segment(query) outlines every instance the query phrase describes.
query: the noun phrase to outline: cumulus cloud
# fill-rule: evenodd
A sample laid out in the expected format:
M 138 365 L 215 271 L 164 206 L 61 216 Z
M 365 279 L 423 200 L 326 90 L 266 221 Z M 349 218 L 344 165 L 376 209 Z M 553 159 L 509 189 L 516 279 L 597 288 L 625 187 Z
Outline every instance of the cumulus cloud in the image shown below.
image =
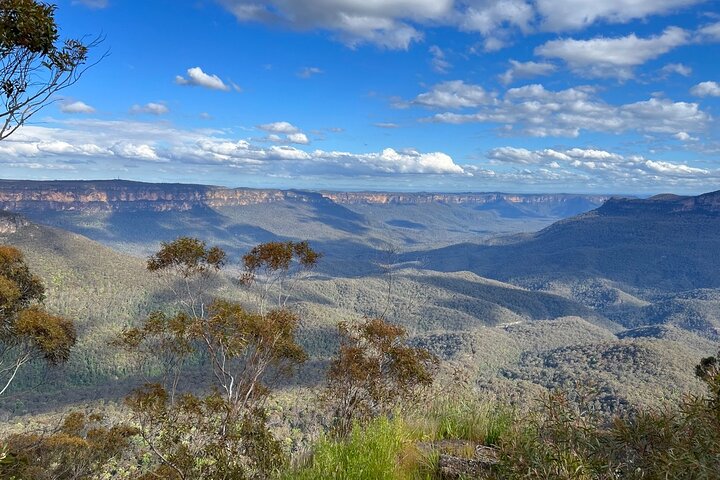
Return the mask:
M 241 22 L 259 22 L 297 30 L 318 29 L 328 31 L 337 39 L 353 48 L 368 43 L 391 49 L 407 49 L 412 43 L 423 40 L 423 29 L 429 26 L 441 25 L 481 34 L 484 38 L 482 47 L 487 51 L 497 50 L 511 43 L 514 33 L 527 34 L 540 31 L 562 32 L 579 30 L 598 23 L 622 23 L 675 12 L 707 0 L 608 0 L 595 2 L 586 0 L 382 0 L 363 1 L 357 0 L 268 0 L 262 3 L 255 0 L 217 0 Z M 714 33 L 709 25 L 707 35 Z
M 467 84 L 460 80 L 454 80 L 440 83 L 436 85 L 428 92 L 423 93 L 417 96 L 410 104 L 433 108 L 452 109 L 457 109 L 477 107 L 484 104 L 489 103 L 493 100 L 493 95 L 489 93 L 482 87 L 478 85 Z
M 600 37 L 587 40 L 565 39 L 551 40 L 535 49 L 535 54 L 546 57 L 563 59 L 577 74 L 589 76 L 608 76 L 622 78 L 630 78 L 633 73 L 633 68 L 640 65 L 690 41 L 691 37 L 687 31 L 677 27 L 668 27 L 662 34 L 646 38 L 639 38 L 634 33 L 624 37 L 609 38 Z
M 301 144 L 305 145 L 310 143 L 308 137 L 303 133 L 292 133 L 288 135 L 287 136 L 287 140 L 292 143 L 297 144 Z
M 697 34 L 699 41 L 720 41 L 720 22 L 716 22 L 702 27 L 698 30 Z
M 64 113 L 74 113 L 91 114 L 96 112 L 95 108 L 81 101 L 73 101 L 75 102 L 62 103 L 59 108 Z
M 456 164 L 450 156 L 441 152 L 423 153 L 413 150 L 397 151 L 391 148 L 386 148 L 381 153 L 357 154 L 334 151 L 330 152 L 316 151 L 312 153 L 316 158 L 338 164 L 346 164 L 350 162 L 356 162 L 367 171 L 391 174 L 395 173 L 402 174 L 452 174 L 461 175 L 466 174 L 462 167 Z
M 128 165 L 162 165 L 164 171 L 178 170 L 184 172 L 189 166 L 218 169 L 241 169 L 245 172 L 259 175 L 280 174 L 289 176 L 308 175 L 337 175 L 354 177 L 358 175 L 466 175 L 465 169 L 454 162 L 450 156 L 441 152 L 420 152 L 414 149 L 400 150 L 387 148 L 379 152 L 359 153 L 346 151 L 304 150 L 290 143 L 302 145 L 309 143 L 304 133 L 289 133 L 278 145 L 262 146 L 249 139 L 232 138 L 225 132 L 206 129 L 192 130 L 175 128 L 166 123 L 87 120 L 61 123 L 58 127 L 24 126 L 10 139 L 0 143 L 0 165 L 22 165 L 29 169 L 31 164 L 43 164 L 49 159 L 59 165 L 74 165 L 79 159 L 99 165 L 115 165 L 121 160 Z
M 188 69 L 185 77 L 178 75 L 175 79 L 175 83 L 179 85 L 190 86 L 197 86 L 216 90 L 229 91 L 231 87 L 227 85 L 216 75 L 206 73 L 199 67 L 193 67 Z
M 241 22 L 253 21 L 279 25 L 291 28 L 328 30 L 336 34 L 337 38 L 353 48 L 366 42 L 392 49 L 407 49 L 410 44 L 421 39 L 423 35 L 409 22 L 419 22 L 441 18 L 452 10 L 453 0 L 391 0 L 362 2 L 357 0 L 271 0 L 261 3 L 251 0 L 219 0 Z
M 442 112 L 423 120 L 435 122 L 459 124 L 466 123 L 492 123 L 503 125 L 506 130 L 538 137 L 577 137 L 581 130 L 615 133 L 630 131 L 661 133 L 695 132 L 703 130 L 712 118 L 698 107 L 698 103 L 676 102 L 663 98 L 652 98 L 648 100 L 619 105 L 608 104 L 595 96 L 594 88 L 586 87 L 576 87 L 558 91 L 551 91 L 538 84 L 509 89 L 502 98 L 479 106 L 475 113 Z M 448 109 L 457 108 L 457 104 L 449 101 L 441 105 Z M 438 108 L 441 102 L 428 102 L 425 106 Z M 433 89 L 417 98 L 432 98 Z M 413 101 L 420 106 L 422 102 Z
M 549 31 L 577 30 L 601 21 L 609 23 L 626 23 L 632 20 L 645 18 L 654 15 L 665 14 L 703 2 L 705 0 L 608 0 L 598 1 L 576 0 L 536 0 L 536 7 L 539 14 L 542 18 L 542 28 Z
M 131 107 L 130 112 L 134 114 L 142 114 L 163 115 L 169 113 L 169 108 L 165 105 L 161 103 L 151 102 L 144 105 L 135 104 Z
M 525 62 L 521 62 L 511 59 L 509 62 L 511 67 L 502 74 L 500 75 L 500 79 L 503 84 L 508 85 L 518 78 L 525 78 L 537 76 L 544 76 L 552 74 L 557 68 L 556 66 L 550 63 L 542 62 L 535 62 L 531 61 Z
M 296 133 L 300 131 L 297 127 L 288 122 L 284 121 L 275 122 L 266 124 L 258 125 L 257 128 L 270 133 L 281 134 L 291 134 Z
M 604 150 L 576 148 L 564 150 L 547 149 L 539 150 L 528 150 L 523 148 L 501 147 L 489 151 L 486 156 L 492 163 L 521 165 L 525 172 L 540 172 L 544 175 L 553 170 L 555 175 L 563 178 L 568 177 L 588 176 L 596 181 L 602 181 L 627 183 L 681 180 L 706 180 L 708 175 L 719 176 L 720 172 L 692 166 L 682 163 L 648 159 L 639 155 L 626 156 Z
M 463 30 L 481 33 L 489 38 L 495 38 L 498 34 L 502 37 L 507 35 L 507 29 L 516 28 L 526 32 L 530 30 L 531 24 L 535 16 L 535 12 L 532 4 L 523 0 L 493 0 L 489 1 L 466 2 L 463 9 L 462 5 L 457 11 L 459 27 Z
M 681 141 L 695 141 L 700 140 L 696 137 L 692 136 L 686 132 L 679 132 L 672 136 Z
M 673 63 L 665 65 L 661 70 L 661 74 L 662 73 L 666 75 L 671 74 L 675 74 L 687 77 L 692 74 L 692 68 L 681 63 Z
M 695 96 L 702 97 L 712 96 L 716 97 L 720 96 L 720 84 L 716 82 L 712 81 L 707 81 L 699 83 L 691 88 L 690 93 Z

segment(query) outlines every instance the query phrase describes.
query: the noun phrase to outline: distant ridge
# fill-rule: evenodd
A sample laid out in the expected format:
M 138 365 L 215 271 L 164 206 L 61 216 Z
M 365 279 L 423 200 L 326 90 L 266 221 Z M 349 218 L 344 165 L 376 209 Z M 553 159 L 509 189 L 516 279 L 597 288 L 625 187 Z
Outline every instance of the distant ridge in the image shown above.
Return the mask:
M 167 183 L 149 183 L 121 180 L 63 181 L 44 181 L 0 180 L 0 210 L 22 212 L 59 211 L 186 211 L 200 207 L 213 208 L 262 204 L 289 200 L 314 203 L 332 202 L 343 205 L 376 204 L 410 205 L 437 204 L 491 206 L 495 205 L 540 207 L 549 205 L 551 210 L 578 212 L 587 210 L 601 204 L 611 197 L 604 195 L 551 194 L 459 193 L 342 192 L 241 188 L 230 188 L 207 185 Z
M 529 281 L 568 280 L 603 278 L 637 287 L 669 291 L 703 288 L 720 288 L 720 190 L 692 197 L 664 195 L 643 199 L 611 198 L 597 209 L 559 221 L 534 234 L 511 239 L 503 244 L 489 245 L 462 244 L 422 253 L 424 257 L 432 259 L 432 268 L 444 271 L 468 270 L 485 277 L 525 284 Z

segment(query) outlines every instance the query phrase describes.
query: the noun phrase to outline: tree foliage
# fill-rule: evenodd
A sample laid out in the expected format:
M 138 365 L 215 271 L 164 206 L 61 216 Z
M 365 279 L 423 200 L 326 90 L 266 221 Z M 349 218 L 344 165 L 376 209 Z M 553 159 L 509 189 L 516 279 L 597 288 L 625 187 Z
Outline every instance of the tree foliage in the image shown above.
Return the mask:
M 46 480 L 75 480 L 91 478 L 100 471 L 107 462 L 113 458 L 120 458 L 127 453 L 131 438 L 137 434 L 137 429 L 124 424 L 112 425 L 100 414 L 86 414 L 79 412 L 73 412 L 65 417 L 59 426 L 49 431 L 33 432 L 12 435 L 5 439 L 5 458 L 0 464 L 0 477 L 7 478 Z
M 14 247 L 0 246 L 0 395 L 4 393 L 15 378 L 17 373 L 22 366 L 35 360 L 41 360 L 50 365 L 56 365 L 66 362 L 76 341 L 77 335 L 73 322 L 65 318 L 47 313 L 40 305 L 44 298 L 44 288 L 40 279 L 31 273 L 21 252 Z
M 339 331 L 341 342 L 340 347 L 332 362 L 328 373 L 326 397 L 333 409 L 334 431 L 343 437 L 351 431 L 354 421 L 363 421 L 388 412 L 400 403 L 412 399 L 418 388 L 431 385 L 433 381 L 433 370 L 438 361 L 430 352 L 422 348 L 413 347 L 406 344 L 407 336 L 405 329 L 381 319 L 373 318 L 358 324 L 339 323 Z
M 164 384 L 149 384 L 130 395 L 126 401 L 140 427 L 140 434 L 158 461 L 157 467 L 149 475 L 180 479 L 199 478 L 235 479 L 261 477 L 282 463 L 281 448 L 267 428 L 264 402 L 271 390 L 272 381 L 277 375 L 292 374 L 294 367 L 304 362 L 308 356 L 295 338 L 299 325 L 299 316 L 283 306 L 255 312 L 236 302 L 212 297 L 207 280 L 219 272 L 226 262 L 225 251 L 193 238 L 181 237 L 174 241 L 162 244 L 161 249 L 148 260 L 147 269 L 165 276 L 177 299 L 177 309 L 174 313 L 156 312 L 150 315 L 142 325 L 124 330 L 115 343 L 129 350 L 158 358 L 167 370 Z M 288 249 L 259 244 L 245 259 L 256 258 L 257 262 L 245 261 L 255 272 L 261 267 L 269 275 L 289 272 L 291 261 L 297 256 L 303 265 L 313 264 L 320 257 L 305 243 L 291 244 L 288 258 Z M 213 379 L 211 393 L 202 397 L 194 394 L 192 382 L 185 382 L 185 368 L 190 357 L 200 359 L 201 367 L 208 367 L 208 377 Z
M 312 249 L 307 241 L 295 242 L 289 241 L 285 242 L 268 242 L 256 246 L 241 259 L 244 269 L 240 279 L 241 283 L 248 286 L 257 285 L 261 313 L 265 310 L 272 294 L 276 297 L 275 305 L 278 308 L 284 308 L 288 300 L 293 287 L 293 283 L 288 284 L 289 279 L 296 281 L 301 278 L 303 274 L 313 269 L 321 259 L 322 255 Z
M 102 41 L 99 37 L 89 41 L 74 39 L 60 40 L 59 30 L 54 18 L 56 6 L 33 0 L 3 0 L 0 4 L 0 100 L 2 104 L 0 111 L 0 141 L 13 133 L 33 115 L 50 102 L 54 101 L 53 95 L 77 82 L 88 67 L 89 52 Z

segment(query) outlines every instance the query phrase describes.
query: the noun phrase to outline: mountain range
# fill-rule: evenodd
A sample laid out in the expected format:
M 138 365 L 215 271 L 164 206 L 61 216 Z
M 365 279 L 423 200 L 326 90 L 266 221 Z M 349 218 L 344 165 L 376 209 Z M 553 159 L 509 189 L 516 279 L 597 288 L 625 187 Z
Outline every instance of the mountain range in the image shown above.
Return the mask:
M 258 242 L 290 239 L 307 240 L 324 255 L 320 268 L 296 287 L 293 304 L 304 320 L 300 339 L 312 357 L 298 378 L 300 389 L 314 385 L 337 344 L 336 322 L 381 314 L 409 329 L 414 343 L 428 347 L 442 358 L 448 370 L 457 367 L 467 370 L 474 382 L 490 390 L 524 392 L 568 387 L 579 382 L 592 382 L 602 392 L 601 407 L 609 410 L 659 404 L 658 389 L 670 385 L 674 396 L 700 388 L 691 371 L 698 358 L 715 352 L 720 338 L 720 248 L 720 192 L 691 197 L 665 195 L 642 199 L 570 195 L 346 193 L 237 189 L 184 185 L 144 184 L 130 182 L 32 182 L 2 181 L 0 185 L 0 242 L 19 246 L 48 287 L 47 308 L 76 319 L 82 336 L 66 370 L 56 381 L 74 387 L 60 400 L 51 389 L 32 390 L 33 378 L 17 383 L 14 398 L 23 398 L 23 407 L 5 401 L 0 408 L 8 416 L 63 403 L 121 397 L 138 378 L 126 358 L 108 350 L 107 344 L 123 326 L 133 324 L 167 300 L 161 284 L 143 268 L 144 258 L 162 242 L 187 234 L 224 247 L 231 255 L 231 267 L 218 286 L 218 295 L 244 301 L 249 298 L 233 278 L 239 255 Z

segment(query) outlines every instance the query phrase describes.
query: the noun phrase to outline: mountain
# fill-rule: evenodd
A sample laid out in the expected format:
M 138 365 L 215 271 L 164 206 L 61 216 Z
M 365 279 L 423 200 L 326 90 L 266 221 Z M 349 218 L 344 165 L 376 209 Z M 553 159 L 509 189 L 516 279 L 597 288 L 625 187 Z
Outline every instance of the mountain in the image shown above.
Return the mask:
M 321 204 L 324 198 L 341 205 L 418 205 L 437 204 L 460 205 L 491 205 L 497 202 L 504 202 L 529 208 L 545 209 L 549 216 L 558 216 L 561 210 L 565 216 L 571 212 L 580 213 L 600 204 L 610 197 L 599 195 L 583 195 L 549 194 L 527 195 L 496 193 L 399 193 L 377 192 L 324 192 L 318 193 L 290 190 L 237 188 L 184 184 L 157 184 L 117 180 L 95 181 L 36 181 L 0 180 L 0 209 L 24 213 L 55 211 L 185 211 L 200 207 L 212 208 L 272 203 L 290 200 Z
M 142 183 L 116 180 L 100 181 L 24 181 L 2 180 L 0 184 L 0 209 L 21 213 L 36 222 L 57 227 L 83 235 L 118 250 L 142 257 L 157 249 L 159 242 L 171 240 L 180 235 L 191 235 L 219 245 L 231 252 L 240 253 L 261 242 L 300 239 L 311 241 L 315 247 L 325 253 L 325 261 L 321 268 L 328 274 L 363 275 L 377 272 L 376 263 L 386 252 L 425 249 L 501 234 L 533 231 L 545 227 L 572 212 L 597 206 L 606 196 L 549 195 L 389 193 L 366 192 L 344 193 L 238 188 L 234 189 L 199 185 Z M 517 205 L 519 213 L 509 218 L 503 210 L 496 207 L 499 202 Z
M 297 377 L 300 389 L 317 384 L 328 358 L 337 347 L 336 322 L 380 315 L 407 328 L 414 343 L 428 347 L 442 357 L 447 370 L 466 368 L 475 383 L 496 391 L 542 391 L 592 379 L 603 394 L 601 407 L 612 410 L 636 404 L 656 404 L 656 390 L 672 388 L 672 395 L 698 390 L 692 369 L 697 359 L 715 352 L 720 333 L 720 289 L 716 284 L 718 212 L 717 193 L 697 197 L 659 196 L 644 200 L 611 199 L 597 209 L 569 218 L 552 217 L 586 204 L 584 197 L 525 196 L 523 202 L 497 196 L 484 203 L 461 195 L 435 198 L 432 194 L 319 193 L 112 182 L 19 182 L 6 182 L 4 199 L 29 217 L 0 212 L 0 242 L 19 246 L 48 286 L 48 309 L 77 319 L 81 338 L 67 368 L 56 377 L 55 388 L 27 391 L 36 379 L 32 375 L 17 383 L 12 402 L 0 404 L 6 414 L 18 413 L 15 398 L 23 401 L 22 413 L 89 399 L 116 399 L 138 379 L 127 358 L 108 348 L 108 342 L 124 325 L 136 322 L 168 299 L 154 277 L 145 271 L 143 257 L 156 249 L 159 242 L 188 234 L 227 248 L 231 256 L 229 274 L 218 283 L 218 295 L 246 302 L 251 298 L 233 280 L 239 256 L 261 240 L 308 239 L 324 256 L 318 269 L 297 285 L 292 301 L 304 322 L 299 337 L 312 359 Z M 55 392 L 63 386 L 66 393 L 60 399 Z
M 514 365 L 525 348 L 504 325 L 531 325 L 571 317 L 584 319 L 565 324 L 563 336 L 552 330 L 553 346 L 573 344 L 586 337 L 585 330 L 595 332 L 589 338 L 614 338 L 621 327 L 588 307 L 554 294 L 533 291 L 467 273 L 441 273 L 389 264 L 384 275 L 368 275 L 356 278 L 331 276 L 318 272 L 298 284 L 293 296 L 294 307 L 304 319 L 299 338 L 311 356 L 311 361 L 298 377 L 301 384 L 315 384 L 322 373 L 321 366 L 337 347 L 336 322 L 383 314 L 391 321 L 404 325 L 419 342 L 424 338 L 504 338 L 484 352 L 498 352 L 493 360 L 487 355 L 474 359 L 439 343 L 433 348 L 443 350 L 442 355 L 454 364 L 491 363 L 506 367 Z M 39 379 L 28 371 L 13 387 L 12 401 L 8 404 L 0 402 L 3 412 L 14 411 L 17 398 L 22 400 L 22 411 L 43 409 L 63 404 L 100 398 L 115 399 L 127 392 L 131 385 L 139 381 L 126 356 L 107 346 L 123 326 L 137 322 L 166 301 L 168 296 L 156 278 L 145 270 L 143 260 L 113 250 L 83 236 L 52 227 L 36 224 L 14 214 L 0 213 L 0 243 L 13 245 L 22 249 L 32 270 L 40 275 L 47 287 L 47 309 L 76 320 L 79 332 L 79 341 L 68 364 L 54 375 L 43 390 L 33 390 Z M 233 270 L 220 280 L 217 292 L 224 297 L 248 301 L 251 297 L 233 281 Z M 543 334 L 534 335 L 534 342 L 542 342 Z M 58 387 L 65 392 L 61 399 L 56 395 Z M 494 369 L 488 375 L 497 375 Z
M 541 283 L 550 280 L 576 281 L 584 279 L 603 278 L 633 288 L 649 289 L 663 292 L 720 287 L 720 199 L 720 191 L 693 197 L 685 197 L 664 195 L 645 199 L 611 199 L 595 210 L 556 223 L 534 234 L 511 238 L 493 245 L 463 244 L 421 253 L 422 258 L 430 259 L 428 268 L 444 271 L 468 270 L 482 276 L 525 285 L 531 282 Z M 408 255 L 405 259 L 410 260 L 419 256 Z

